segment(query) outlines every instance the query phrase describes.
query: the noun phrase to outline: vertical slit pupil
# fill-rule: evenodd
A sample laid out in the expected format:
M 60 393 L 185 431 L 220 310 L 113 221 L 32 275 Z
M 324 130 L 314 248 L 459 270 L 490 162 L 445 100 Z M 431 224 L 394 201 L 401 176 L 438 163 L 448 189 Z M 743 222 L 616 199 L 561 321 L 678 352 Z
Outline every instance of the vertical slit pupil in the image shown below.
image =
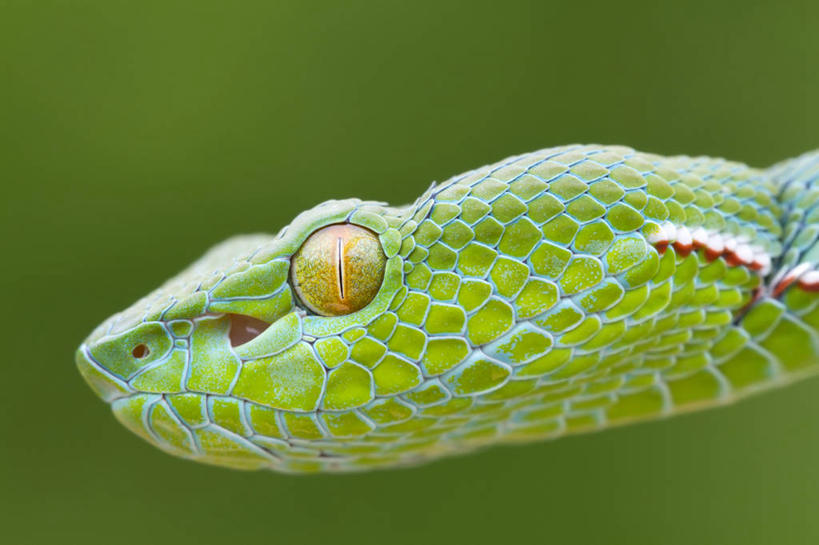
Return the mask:
M 343 240 L 340 236 L 337 239 L 337 253 L 338 259 L 337 264 L 339 289 L 340 299 L 343 300 L 345 299 L 344 285 L 344 267 L 343 244 Z

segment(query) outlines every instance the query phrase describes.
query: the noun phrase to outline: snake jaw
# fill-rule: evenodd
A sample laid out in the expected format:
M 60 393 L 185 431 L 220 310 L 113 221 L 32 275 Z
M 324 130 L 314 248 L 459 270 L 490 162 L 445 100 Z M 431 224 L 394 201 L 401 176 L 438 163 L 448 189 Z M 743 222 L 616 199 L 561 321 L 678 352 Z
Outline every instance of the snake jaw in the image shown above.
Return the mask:
M 259 331 L 254 329 L 260 325 L 254 318 L 232 314 L 206 314 L 193 319 L 146 323 L 137 328 L 82 345 L 76 352 L 76 363 L 82 376 L 97 395 L 110 404 L 117 420 L 134 433 L 168 453 L 213 464 L 253 468 L 276 463 L 276 456 L 243 438 L 248 432 L 240 429 L 247 406 L 240 398 L 255 398 L 261 403 L 292 406 L 301 410 L 315 410 L 325 375 L 309 358 L 310 346 L 302 339 L 301 312 L 293 311 Z M 237 328 L 253 334 L 253 339 L 236 345 Z M 296 387 L 296 391 L 276 390 L 275 377 L 277 372 L 280 380 Z M 238 428 L 231 432 L 224 421 L 226 409 Z M 314 383 L 312 392 L 298 392 L 299 385 L 308 386 L 307 381 Z M 134 350 L 134 346 L 146 346 L 144 350 Z

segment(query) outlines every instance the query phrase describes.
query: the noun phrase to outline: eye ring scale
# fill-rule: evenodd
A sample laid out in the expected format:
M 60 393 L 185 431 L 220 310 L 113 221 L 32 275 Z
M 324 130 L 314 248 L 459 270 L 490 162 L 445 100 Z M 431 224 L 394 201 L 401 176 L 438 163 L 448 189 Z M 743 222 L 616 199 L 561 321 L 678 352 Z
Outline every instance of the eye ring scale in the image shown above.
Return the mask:
M 382 284 L 386 263 L 386 258 L 378 236 L 368 229 L 352 224 L 334 224 L 319 229 L 310 235 L 291 260 L 291 275 L 292 285 L 300 301 L 311 311 L 322 316 L 338 316 L 352 313 L 364 307 L 374 299 Z

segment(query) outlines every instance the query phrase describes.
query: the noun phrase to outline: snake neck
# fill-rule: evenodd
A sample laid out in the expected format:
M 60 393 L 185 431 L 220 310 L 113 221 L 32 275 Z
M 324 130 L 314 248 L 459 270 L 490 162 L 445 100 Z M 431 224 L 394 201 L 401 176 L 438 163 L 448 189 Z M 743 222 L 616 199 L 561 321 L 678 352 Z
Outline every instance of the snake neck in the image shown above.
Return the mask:
M 773 256 L 772 265 L 754 295 L 754 299 L 736 322 L 737 330 L 748 337 L 746 355 L 757 362 L 760 372 L 767 366 L 769 372 L 782 373 L 786 376 L 811 371 L 819 361 L 819 257 L 819 153 L 812 152 L 773 166 L 767 173 L 772 184 L 777 188 L 776 201 L 780 207 L 781 249 L 779 255 Z
M 558 167 L 554 178 L 548 158 L 522 169 L 549 182 L 548 195 L 531 200 L 525 221 L 533 220 L 544 237 L 515 258 L 541 279 L 530 291 L 528 284 L 512 303 L 518 307 L 524 294 L 537 301 L 558 293 L 555 305 L 516 311 L 538 331 L 544 331 L 555 341 L 548 362 L 561 363 L 557 355 L 568 354 L 564 367 L 543 380 L 554 385 L 622 372 L 636 381 L 655 371 L 671 391 L 674 403 L 681 406 L 721 400 L 786 382 L 819 366 L 819 270 L 819 212 L 815 210 L 819 169 L 819 153 L 812 153 L 762 171 L 717 159 L 624 154 L 622 162 L 608 166 L 608 180 L 587 183 L 569 183 Z M 512 255 L 519 248 L 503 244 L 514 222 L 504 227 L 517 200 L 503 192 L 505 176 L 522 158 L 513 158 L 509 165 L 491 165 L 432 188 L 417 204 L 412 239 L 433 251 L 450 246 L 461 248 L 456 226 L 432 216 L 448 207 L 470 213 L 482 203 L 461 196 L 469 191 L 490 202 L 474 215 L 488 214 L 476 223 L 456 261 L 459 273 L 488 279 L 501 297 L 511 276 L 495 272 L 502 261 L 490 247 Z M 604 203 L 617 192 L 621 202 L 642 211 L 644 226 L 638 231 L 655 252 L 621 267 L 629 235 L 616 235 L 613 246 L 599 234 L 629 230 L 615 203 L 601 220 L 594 220 L 588 195 Z M 602 282 L 580 264 L 591 263 L 604 247 Z M 428 273 L 423 264 L 409 269 L 410 289 L 415 279 L 426 287 Z M 525 193 L 527 175 L 514 171 L 509 193 Z M 483 346 L 483 337 L 469 338 L 476 351 L 493 355 L 493 345 Z M 623 288 L 624 294 L 615 306 L 605 306 L 606 297 Z M 469 324 L 483 321 L 473 317 Z

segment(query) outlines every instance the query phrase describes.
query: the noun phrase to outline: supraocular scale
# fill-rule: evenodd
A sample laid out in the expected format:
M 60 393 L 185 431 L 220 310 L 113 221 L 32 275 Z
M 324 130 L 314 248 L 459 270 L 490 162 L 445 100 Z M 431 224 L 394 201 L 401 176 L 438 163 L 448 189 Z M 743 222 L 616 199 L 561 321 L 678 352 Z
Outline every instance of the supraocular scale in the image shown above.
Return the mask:
M 762 170 L 714 158 L 662 157 L 615 146 L 577 145 L 547 149 L 506 159 L 435 185 L 410 206 L 396 207 L 356 200 L 329 201 L 303 213 L 278 234 L 235 237 L 221 244 L 145 298 L 101 324 L 77 350 L 76 361 L 83 376 L 125 426 L 169 453 L 207 463 L 245 469 L 266 468 L 292 472 L 347 471 L 412 464 L 497 443 L 539 440 L 720 404 L 815 372 L 819 358 L 819 270 L 818 152 Z M 332 225 L 351 225 L 369 246 L 347 266 L 336 249 L 327 287 L 338 291 L 361 285 L 364 307 L 342 315 L 320 315 L 298 297 L 290 261 L 312 234 Z M 384 275 L 374 294 L 366 281 Z

